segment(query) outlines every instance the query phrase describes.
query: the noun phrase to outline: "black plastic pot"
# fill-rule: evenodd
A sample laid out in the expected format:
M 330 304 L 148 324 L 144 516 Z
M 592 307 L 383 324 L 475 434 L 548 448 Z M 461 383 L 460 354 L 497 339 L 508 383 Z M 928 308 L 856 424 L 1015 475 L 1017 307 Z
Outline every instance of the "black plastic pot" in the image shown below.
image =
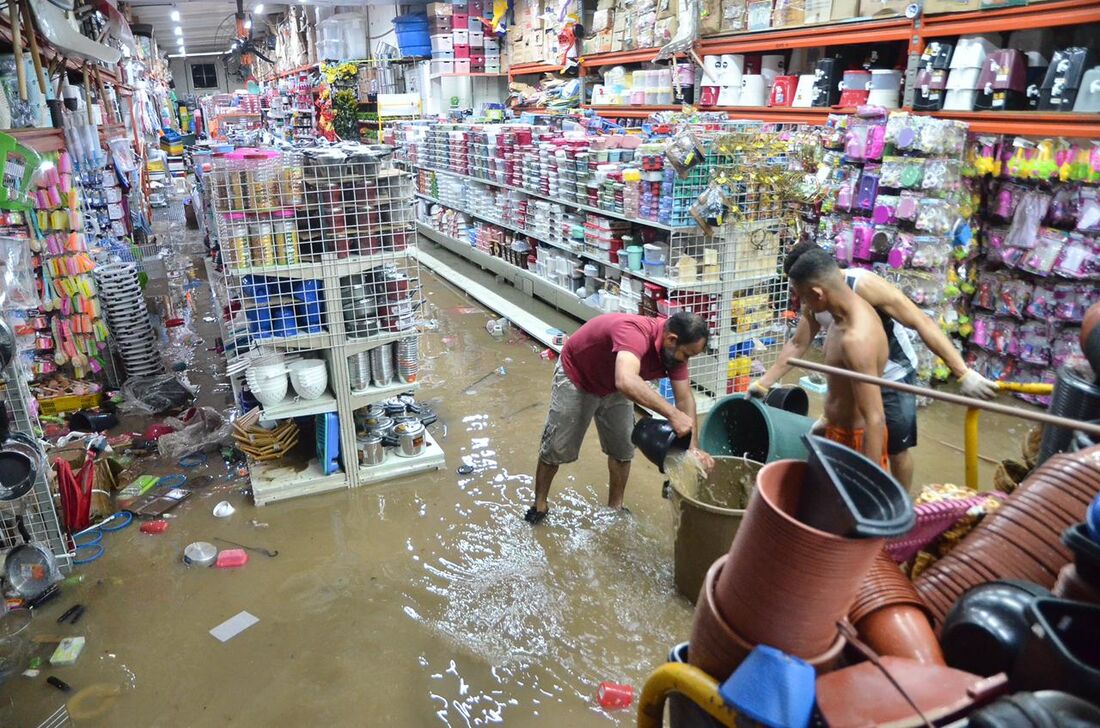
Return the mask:
M 1001 698 L 969 715 L 967 725 L 971 728 L 1049 728 L 1055 726 L 1066 728 L 1084 728 L 1100 725 L 1100 707 L 1080 698 L 1058 691 L 1049 690 L 1032 693 L 1023 692 Z
M 940 643 L 947 665 L 976 675 L 989 676 L 1002 672 L 1010 674 L 1016 659 L 1028 636 L 1030 624 L 1026 609 L 1037 597 L 1051 597 L 1050 591 L 1036 584 L 1011 580 L 1002 580 L 979 585 L 965 592 L 946 615 L 940 633 Z
M 117 425 L 119 420 L 112 412 L 81 410 L 72 414 L 69 420 L 69 425 L 72 430 L 84 432 L 103 432 Z
M 806 416 L 809 410 L 809 400 L 805 390 L 797 386 L 785 386 L 770 389 L 765 398 L 765 403 L 769 406 L 800 415 Z
M 1050 414 L 1078 420 L 1088 421 L 1100 418 L 1100 386 L 1087 380 L 1082 374 L 1068 367 L 1064 366 L 1058 369 L 1056 381 L 1049 410 Z M 1045 424 L 1037 463 L 1041 464 L 1054 454 L 1068 450 L 1074 437 L 1073 430 Z
M 1082 522 L 1069 527 L 1062 535 L 1062 543 L 1073 552 L 1077 573 L 1080 578 L 1093 585 L 1100 587 L 1100 545 L 1090 537 L 1086 523 Z M 1096 637 L 1100 641 L 1100 634 Z
M 796 513 L 798 520 L 819 530 L 851 538 L 880 538 L 900 536 L 912 529 L 916 521 L 911 500 L 903 487 L 877 464 L 848 447 L 816 435 L 803 435 L 802 439 L 808 449 L 807 468 L 802 494 Z
M 678 438 L 669 422 L 651 417 L 644 417 L 635 424 L 631 437 L 632 443 L 641 450 L 643 454 L 663 472 L 665 459 L 670 451 L 677 450 L 686 451 L 691 445 L 691 434 Z
M 1100 627 L 1100 605 L 1049 598 L 1038 598 L 1027 607 L 1030 626 L 1029 637 L 1017 658 L 1012 677 L 1014 688 L 1024 690 L 1059 690 L 1093 701 L 1100 693 Z

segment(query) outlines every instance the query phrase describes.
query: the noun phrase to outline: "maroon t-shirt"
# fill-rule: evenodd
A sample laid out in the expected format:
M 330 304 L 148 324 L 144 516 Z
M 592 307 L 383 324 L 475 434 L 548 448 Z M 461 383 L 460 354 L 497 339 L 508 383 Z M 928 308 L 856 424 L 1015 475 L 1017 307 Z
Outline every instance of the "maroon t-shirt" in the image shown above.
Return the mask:
M 661 353 L 665 319 L 631 314 L 602 314 L 582 325 L 566 342 L 561 353 L 561 361 L 564 372 L 578 389 L 597 396 L 606 396 L 615 392 L 615 362 L 618 351 L 628 351 L 640 359 L 640 377 L 645 380 L 656 380 L 666 376 L 673 380 L 688 380 L 687 364 L 679 364 L 670 371 L 666 370 Z

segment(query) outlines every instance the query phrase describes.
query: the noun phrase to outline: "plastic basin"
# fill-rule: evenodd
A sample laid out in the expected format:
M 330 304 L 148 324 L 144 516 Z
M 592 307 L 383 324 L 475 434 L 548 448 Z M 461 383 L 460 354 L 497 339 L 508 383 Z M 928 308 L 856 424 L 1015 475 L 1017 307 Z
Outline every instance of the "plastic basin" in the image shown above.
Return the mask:
M 740 456 L 757 462 L 766 463 L 782 459 L 806 460 L 807 450 L 800 437 L 811 430 L 813 422 L 810 418 L 769 406 L 757 400 L 739 394 L 727 397 L 719 401 L 708 416 L 700 432 L 700 448 L 713 455 Z

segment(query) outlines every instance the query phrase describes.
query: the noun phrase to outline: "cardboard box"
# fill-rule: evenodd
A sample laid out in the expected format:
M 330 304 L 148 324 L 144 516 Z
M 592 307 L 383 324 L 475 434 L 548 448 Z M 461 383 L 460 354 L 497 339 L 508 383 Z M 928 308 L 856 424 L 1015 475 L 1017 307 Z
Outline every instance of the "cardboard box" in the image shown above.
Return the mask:
M 700 8 L 699 31 L 701 36 L 716 34 L 721 31 L 722 4 L 720 0 L 700 0 Z
M 500 58 L 501 52 L 499 48 L 493 47 L 495 48 L 483 48 L 485 59 L 493 58 Z
M 467 60 L 455 60 L 454 65 L 455 73 L 462 74 L 466 74 L 470 73 L 470 62 Z
M 975 11 L 984 6 L 981 0 L 925 0 L 923 7 L 924 14 L 934 14 L 952 12 Z
M 459 46 L 470 46 L 469 34 L 468 30 L 462 29 L 455 29 L 452 33 L 452 38 L 453 44 L 456 48 Z
M 780 28 L 801 26 L 805 24 L 805 13 L 803 0 L 775 0 L 772 12 L 771 24 L 773 28 Z
M 828 22 L 830 19 L 830 15 L 832 7 L 832 0 L 804 0 L 803 17 L 805 25 L 810 25 Z
M 437 51 L 432 54 L 433 60 L 446 60 L 453 61 L 455 57 L 453 51 Z
M 903 16 L 907 7 L 911 4 L 911 0 L 860 0 L 859 5 L 859 17 L 885 18 Z
M 830 13 L 830 20 L 834 21 L 850 19 L 859 16 L 860 12 L 860 5 L 859 0 L 832 0 L 832 7 Z
M 437 16 L 451 16 L 453 12 L 453 7 L 450 3 L 435 2 L 427 4 L 426 11 L 429 17 L 434 15 Z
M 770 28 L 772 7 L 772 0 L 752 0 L 746 4 L 746 29 L 750 31 L 763 30 Z
M 468 59 L 471 57 L 469 45 L 454 45 L 454 57 L 456 60 L 461 59 Z
M 454 61 L 449 61 L 433 60 L 431 63 L 431 73 L 433 74 L 454 73 Z
M 485 39 L 483 31 L 479 28 L 478 29 L 470 28 L 468 31 L 468 44 L 472 47 L 483 47 L 485 44 Z
M 737 32 L 746 30 L 747 27 L 746 6 L 745 0 L 723 0 L 721 10 L 722 14 L 721 19 L 721 32 Z
M 466 30 L 468 27 L 468 15 L 465 13 L 461 13 L 455 12 L 452 17 L 453 19 L 453 26 L 454 30 Z

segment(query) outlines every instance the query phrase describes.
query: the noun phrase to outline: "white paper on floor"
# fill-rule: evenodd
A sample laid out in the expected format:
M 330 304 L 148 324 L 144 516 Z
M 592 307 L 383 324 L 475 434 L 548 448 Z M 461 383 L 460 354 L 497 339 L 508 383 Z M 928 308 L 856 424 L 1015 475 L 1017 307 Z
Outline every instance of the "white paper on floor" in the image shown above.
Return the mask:
M 210 630 L 210 634 L 222 642 L 226 642 L 258 622 L 258 618 L 246 611 L 242 611 L 214 628 Z

